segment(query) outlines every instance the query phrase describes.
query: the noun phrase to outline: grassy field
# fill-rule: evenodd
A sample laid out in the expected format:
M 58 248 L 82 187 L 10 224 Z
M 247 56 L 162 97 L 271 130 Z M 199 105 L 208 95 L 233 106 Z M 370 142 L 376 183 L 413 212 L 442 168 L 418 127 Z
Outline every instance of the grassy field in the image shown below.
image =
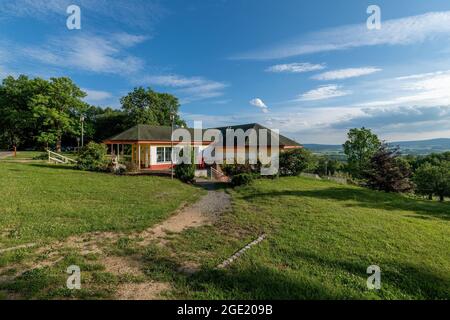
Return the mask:
M 16 156 L 17 157 L 11 156 L 9 156 L 3 159 L 0 159 L 0 161 L 5 160 L 5 161 L 24 160 L 32 160 L 36 158 L 43 156 L 41 155 L 46 155 L 46 151 L 17 151 Z M 73 152 L 62 152 L 61 154 L 65 156 L 70 157 L 75 159 L 77 154 Z
M 171 180 L 157 177 L 129 176 L 122 177 L 106 174 L 76 171 L 67 166 L 49 165 L 43 162 L 21 163 L 2 161 L 0 165 L 0 188 L 2 196 L 0 198 L 0 248 L 32 242 L 43 242 L 51 240 L 60 240 L 72 235 L 98 231 L 132 231 L 141 230 L 164 219 L 184 202 L 194 201 L 202 194 L 202 190 Z
M 216 224 L 188 230 L 180 234 L 170 234 L 164 246 L 153 243 L 145 247 L 136 246 L 134 240 L 124 236 L 109 247 L 109 254 L 139 261 L 142 275 L 116 275 L 106 271 L 101 258 L 95 255 L 84 256 L 77 252 L 68 252 L 58 264 L 26 272 L 11 284 L 0 285 L 0 299 L 4 289 L 27 298 L 86 298 L 93 299 L 112 298 L 121 284 L 155 281 L 169 284 L 169 290 L 162 293 L 164 298 L 214 299 L 450 299 L 450 204 L 415 200 L 399 195 L 381 193 L 355 187 L 304 178 L 282 178 L 275 180 L 258 180 L 251 186 L 226 190 L 233 198 L 233 211 L 222 216 Z M 182 202 L 202 193 L 199 189 L 166 179 L 151 177 L 124 177 L 82 172 L 41 164 L 0 163 L 0 185 L 5 197 L 0 198 L 0 246 L 39 241 L 97 230 L 140 230 L 166 217 Z M 79 265 L 83 271 L 83 289 L 78 292 L 65 289 L 66 269 L 69 264 Z M 266 240 L 252 248 L 226 270 L 218 270 L 216 266 L 263 233 L 267 235 Z M 382 290 L 371 291 L 366 288 L 366 268 L 371 265 L 378 265 L 382 271 Z M 36 259 L 32 255 L 23 257 L 20 251 L 0 260 L 0 266 L 22 259 Z M 196 271 L 190 274 L 179 269 L 188 265 Z
M 172 291 L 170 297 L 204 299 L 438 299 L 450 299 L 450 203 L 444 204 L 413 200 L 401 196 L 375 192 L 355 187 L 345 186 L 303 178 L 284 178 L 276 181 L 260 180 L 253 186 L 241 188 L 232 192 L 235 212 L 227 216 L 217 225 L 187 232 L 173 241 L 169 251 L 175 252 L 179 260 L 168 259 L 168 252 L 162 252 L 154 249 L 147 252 L 148 261 L 161 261 L 162 268 L 148 267 L 149 274 L 168 279 L 176 284 L 176 290 Z M 269 237 L 258 246 L 251 249 L 227 271 L 217 270 L 213 267 L 263 233 Z M 369 265 L 378 265 L 382 271 L 382 290 L 369 292 L 366 285 L 367 277 L 366 270 Z M 175 273 L 178 264 L 185 259 L 201 263 L 202 271 L 188 277 Z

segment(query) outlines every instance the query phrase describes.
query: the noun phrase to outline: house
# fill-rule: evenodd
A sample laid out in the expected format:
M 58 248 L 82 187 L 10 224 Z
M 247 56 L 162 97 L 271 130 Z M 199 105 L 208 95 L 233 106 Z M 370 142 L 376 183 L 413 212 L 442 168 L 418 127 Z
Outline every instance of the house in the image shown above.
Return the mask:
M 108 145 L 111 155 L 117 156 L 121 159 L 128 158 L 127 160 L 138 164 L 141 170 L 166 170 L 172 168 L 172 147 L 182 141 L 171 141 L 172 135 L 172 128 L 168 126 L 137 125 L 103 142 Z M 193 128 L 186 128 L 192 137 L 191 144 L 195 151 L 195 155 L 201 159 L 205 150 L 210 146 L 212 142 L 203 140 L 203 135 L 206 131 L 204 128 L 200 138 L 196 137 L 195 132 Z M 237 130 L 242 129 L 244 133 L 251 129 L 255 130 L 258 133 L 262 132 L 267 133 L 267 139 L 270 145 L 271 134 L 271 130 L 255 123 L 228 127 L 212 128 L 221 132 L 225 138 L 227 129 Z M 303 148 L 300 144 L 284 136 L 279 135 L 279 147 L 280 151 L 296 148 Z M 248 137 L 245 138 L 245 148 L 247 153 L 250 146 Z M 226 150 L 226 143 L 224 140 L 223 150 Z M 239 148 L 235 140 L 235 149 Z M 253 147 L 259 148 L 259 144 Z M 220 149 L 220 145 L 215 148 Z

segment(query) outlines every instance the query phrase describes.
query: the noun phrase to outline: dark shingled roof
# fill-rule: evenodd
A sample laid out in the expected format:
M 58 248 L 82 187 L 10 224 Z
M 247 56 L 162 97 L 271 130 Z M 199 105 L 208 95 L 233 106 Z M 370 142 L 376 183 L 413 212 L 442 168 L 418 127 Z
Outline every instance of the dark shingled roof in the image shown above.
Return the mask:
M 271 143 L 271 137 L 270 132 L 272 131 L 268 128 L 261 125 L 257 123 L 252 123 L 250 124 L 239 125 L 233 126 L 229 126 L 225 127 L 215 128 L 213 129 L 217 129 L 221 131 L 224 138 L 226 137 L 226 133 L 227 129 L 229 129 L 236 130 L 241 129 L 245 132 L 250 129 L 254 129 L 258 134 L 260 129 L 266 129 L 268 134 L 267 137 L 267 144 L 270 145 Z M 279 145 L 282 146 L 301 147 L 301 145 L 293 140 L 286 137 L 280 134 L 279 135 Z M 248 145 L 248 141 L 246 138 L 246 145 Z M 259 140 L 259 135 L 258 138 Z
M 119 141 L 164 141 L 171 142 L 171 126 L 142 125 L 137 125 L 111 138 L 106 140 L 110 142 Z M 245 132 L 250 129 L 254 129 L 258 132 L 262 129 L 267 129 L 270 133 L 270 129 L 256 123 L 248 124 L 217 128 L 213 128 L 221 131 L 224 138 L 226 137 L 226 130 L 231 129 L 236 130 L 241 129 Z M 300 147 L 300 144 L 280 134 L 279 137 L 279 142 L 280 146 Z M 194 128 L 185 128 L 190 131 L 192 137 L 194 137 Z M 268 134 L 267 144 L 270 144 L 270 134 Z M 247 145 L 248 141 L 246 141 Z

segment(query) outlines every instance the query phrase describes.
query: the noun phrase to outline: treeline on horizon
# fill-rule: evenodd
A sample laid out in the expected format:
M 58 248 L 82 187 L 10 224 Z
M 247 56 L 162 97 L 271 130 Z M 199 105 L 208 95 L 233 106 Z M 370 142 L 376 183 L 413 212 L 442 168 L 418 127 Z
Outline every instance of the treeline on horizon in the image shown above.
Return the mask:
M 25 75 L 21 75 L 16 78 L 9 76 L 3 80 L 0 86 L 0 149 L 33 149 L 38 150 L 48 148 L 61 151 L 62 147 L 78 147 L 81 134 L 81 120 L 83 116 L 84 137 L 86 142 L 91 141 L 100 142 L 137 124 L 166 125 L 171 125 L 171 114 L 175 115 L 174 122 L 177 126 L 185 125 L 179 114 L 180 105 L 177 97 L 170 94 L 157 92 L 149 88 L 138 87 L 120 99 L 121 106 L 119 110 L 90 105 L 83 100 L 87 95 L 69 77 L 52 78 L 48 80 L 41 78 L 30 78 Z

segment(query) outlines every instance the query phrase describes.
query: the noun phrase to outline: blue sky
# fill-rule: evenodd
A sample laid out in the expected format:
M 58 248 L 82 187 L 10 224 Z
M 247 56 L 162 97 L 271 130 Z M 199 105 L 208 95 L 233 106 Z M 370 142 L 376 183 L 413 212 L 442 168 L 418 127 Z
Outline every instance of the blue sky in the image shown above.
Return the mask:
M 182 115 L 190 123 L 200 119 L 208 127 L 257 122 L 275 129 L 303 143 L 342 143 L 349 128 L 367 126 L 388 141 L 427 139 L 450 136 L 450 2 L 442 0 L 374 1 L 352 0 L 341 1 L 257 0 L 170 0 L 166 1 L 134 0 L 121 1 L 107 0 L 0 0 L 0 76 L 24 74 L 44 77 L 69 76 L 88 93 L 87 102 L 101 106 L 120 107 L 119 98 L 137 86 L 149 86 L 159 91 L 172 93 L 180 98 Z M 81 30 L 68 30 L 66 26 L 66 9 L 71 3 L 81 7 Z M 367 7 L 373 3 L 381 8 L 381 30 L 367 30 Z

